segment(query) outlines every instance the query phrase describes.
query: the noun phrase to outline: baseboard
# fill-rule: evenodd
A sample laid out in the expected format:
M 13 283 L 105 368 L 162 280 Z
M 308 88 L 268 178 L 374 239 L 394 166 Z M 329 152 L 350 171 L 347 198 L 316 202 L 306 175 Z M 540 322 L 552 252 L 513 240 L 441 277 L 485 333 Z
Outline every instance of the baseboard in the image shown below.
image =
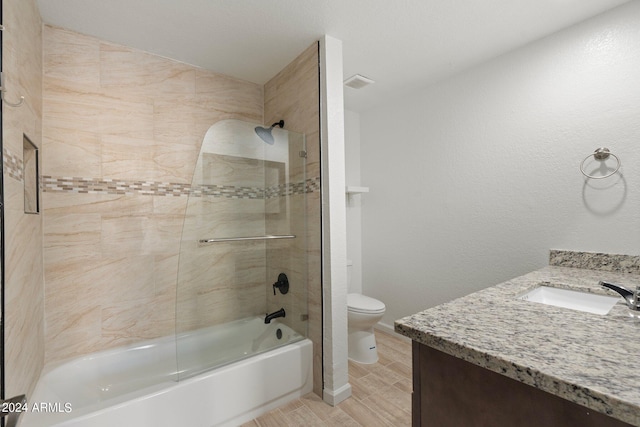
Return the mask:
M 351 385 L 348 383 L 341 387 L 336 390 L 330 390 L 325 388 L 323 391 L 323 401 L 327 403 L 332 406 L 336 406 L 337 405 L 351 396 L 352 392 Z
M 399 334 L 395 331 L 393 326 L 380 322 L 378 322 L 375 326 L 374 324 L 374 329 L 378 330 L 385 333 L 389 334 L 404 341 L 409 342 L 411 341 L 411 339 L 403 335 Z

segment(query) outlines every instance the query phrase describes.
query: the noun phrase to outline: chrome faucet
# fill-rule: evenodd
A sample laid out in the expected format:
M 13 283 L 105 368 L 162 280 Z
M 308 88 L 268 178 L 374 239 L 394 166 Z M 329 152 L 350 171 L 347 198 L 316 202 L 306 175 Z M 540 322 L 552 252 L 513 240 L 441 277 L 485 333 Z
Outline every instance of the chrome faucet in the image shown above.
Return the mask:
M 603 281 L 599 281 L 599 285 L 617 292 L 623 297 L 629 309 L 636 311 L 640 311 L 640 286 L 637 286 L 635 291 L 632 291 L 622 286 L 607 282 Z
M 269 314 L 266 315 L 264 322 L 265 324 L 269 324 L 271 321 L 272 320 L 279 317 L 285 317 L 286 315 L 284 308 L 281 308 L 281 309 L 273 313 Z

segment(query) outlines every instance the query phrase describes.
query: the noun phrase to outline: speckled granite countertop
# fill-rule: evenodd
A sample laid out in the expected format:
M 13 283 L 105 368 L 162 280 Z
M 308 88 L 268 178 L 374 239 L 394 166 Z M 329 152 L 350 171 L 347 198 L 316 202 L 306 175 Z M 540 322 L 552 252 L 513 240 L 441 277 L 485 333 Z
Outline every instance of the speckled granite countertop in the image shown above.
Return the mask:
M 416 341 L 498 373 L 636 426 L 640 425 L 640 319 L 631 317 L 622 299 L 607 315 L 598 315 L 520 300 L 516 298 L 537 286 L 544 285 L 610 295 L 619 295 L 598 287 L 599 280 L 607 280 L 633 289 L 640 284 L 640 257 L 616 256 L 578 252 L 552 251 L 550 266 L 399 320 L 395 322 L 395 331 Z

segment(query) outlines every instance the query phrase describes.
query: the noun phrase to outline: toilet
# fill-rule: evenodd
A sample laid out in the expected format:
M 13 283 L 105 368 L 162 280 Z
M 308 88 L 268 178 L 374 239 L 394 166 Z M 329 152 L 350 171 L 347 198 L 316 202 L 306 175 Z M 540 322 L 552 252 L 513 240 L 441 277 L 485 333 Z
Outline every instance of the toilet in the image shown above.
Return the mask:
M 369 364 L 376 363 L 378 359 L 376 342 L 373 327 L 377 322 L 381 320 L 385 312 L 385 305 L 380 301 L 364 295 L 355 293 L 351 293 L 347 295 L 348 319 L 348 358 L 358 363 Z
M 377 322 L 381 320 L 385 312 L 386 307 L 381 301 L 358 293 L 348 293 L 347 298 L 348 340 L 348 358 L 356 362 L 366 364 L 372 364 L 378 362 L 377 347 L 373 327 Z M 351 279 L 350 268 L 352 264 L 348 261 L 347 265 L 348 273 L 349 289 L 351 292 Z

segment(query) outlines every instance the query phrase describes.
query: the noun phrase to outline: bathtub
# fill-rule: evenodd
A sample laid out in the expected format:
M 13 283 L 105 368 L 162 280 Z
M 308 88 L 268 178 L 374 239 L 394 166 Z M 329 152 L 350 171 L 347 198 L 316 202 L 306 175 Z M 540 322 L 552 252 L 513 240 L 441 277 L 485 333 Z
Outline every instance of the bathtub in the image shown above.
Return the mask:
M 312 391 L 312 345 L 310 341 L 276 320 L 265 326 L 263 318 L 255 317 L 178 335 L 176 348 L 176 337 L 164 337 L 89 355 L 46 369 L 41 376 L 21 420 L 20 427 L 97 427 L 232 426 L 237 426 L 289 401 Z

